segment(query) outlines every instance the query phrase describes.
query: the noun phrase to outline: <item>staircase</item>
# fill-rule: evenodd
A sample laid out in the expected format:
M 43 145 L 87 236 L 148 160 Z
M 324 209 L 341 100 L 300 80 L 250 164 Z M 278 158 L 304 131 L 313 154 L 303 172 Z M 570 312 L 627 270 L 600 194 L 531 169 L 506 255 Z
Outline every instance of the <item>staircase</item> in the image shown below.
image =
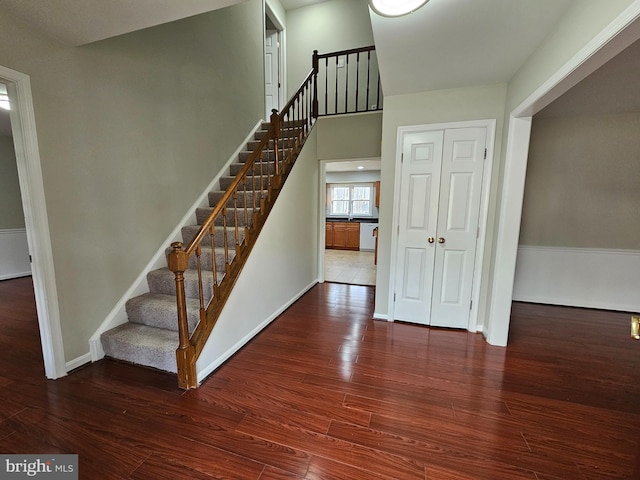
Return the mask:
M 177 373 L 176 350 L 179 344 L 176 285 L 174 273 L 167 266 L 150 272 L 147 276 L 149 292 L 130 299 L 126 304 L 127 322 L 102 334 L 101 341 L 106 356 L 117 359 L 170 372 Z M 237 205 L 238 244 L 244 244 L 246 229 L 253 226 L 254 215 L 260 213 L 258 198 L 268 198 L 267 171 L 273 175 L 275 168 L 275 151 L 271 149 L 263 151 L 263 164 L 252 167 L 246 183 L 257 186 L 256 190 L 238 192 Z M 259 146 L 260 142 L 270 129 L 270 123 L 264 123 L 255 134 L 255 139 L 249 142 L 229 169 L 228 174 L 219 179 L 219 188 L 208 193 L 209 208 L 197 208 L 195 213 L 197 224 L 184 226 L 181 231 L 183 244 L 187 245 L 192 241 L 234 180 Z M 200 257 L 200 269 L 213 271 L 213 258 L 215 257 L 215 271 L 219 273 L 217 280 L 219 284 L 226 274 L 226 265 L 231 264 L 236 256 L 235 228 L 224 228 L 222 215 L 213 224 L 213 246 L 202 246 Z M 188 330 L 191 335 L 200 321 L 200 301 L 197 256 L 190 256 L 188 269 L 184 273 Z M 296 130 L 292 128 L 284 128 L 281 133 L 285 136 L 280 143 L 280 155 L 284 154 L 286 148 L 291 146 Z M 203 281 L 203 302 L 208 305 L 213 293 L 213 277 L 204 276 Z M 233 200 L 228 200 L 227 217 L 235 218 Z M 230 247 L 225 251 L 225 243 Z M 168 248 L 167 255 L 173 250 Z
M 313 68 L 281 113 L 274 110 L 269 123 L 264 123 L 229 169 L 228 175 L 220 178 L 218 188 L 208 194 L 209 207 L 195 210 L 196 224 L 184 226 L 181 231 L 182 242 L 175 242 L 166 250 L 167 266 L 150 272 L 147 276 L 149 291 L 126 302 L 127 322 L 104 332 L 100 338 L 105 356 L 178 374 L 178 386 L 183 389 L 198 388 L 196 362 L 212 331 L 288 175 L 318 116 L 381 110 L 380 80 L 376 68 L 371 72 L 374 46 L 320 55 L 315 50 L 312 62 Z M 339 57 L 353 57 L 355 85 L 345 82 L 344 92 L 338 92 L 338 80 L 336 75 L 334 97 L 329 99 L 329 61 L 337 63 Z M 324 101 L 319 100 L 318 73 L 323 75 L 324 81 L 320 88 Z M 374 97 L 376 104 L 369 106 Z

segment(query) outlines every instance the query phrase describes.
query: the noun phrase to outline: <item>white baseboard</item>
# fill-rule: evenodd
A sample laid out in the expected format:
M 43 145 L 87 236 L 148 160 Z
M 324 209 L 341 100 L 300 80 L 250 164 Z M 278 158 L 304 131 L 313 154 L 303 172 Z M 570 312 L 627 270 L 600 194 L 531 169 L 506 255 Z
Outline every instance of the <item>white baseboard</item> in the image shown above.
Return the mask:
M 0 230 L 0 280 L 3 280 L 27 276 L 32 274 L 29 256 L 29 251 L 25 227 L 18 229 L 6 229 Z
M 86 364 L 92 362 L 91 353 L 87 353 L 70 361 L 66 363 L 66 371 L 69 372 Z
M 188 210 L 182 219 L 161 245 L 147 265 L 133 283 L 127 290 L 91 337 L 89 341 L 91 360 L 96 361 L 104 357 L 104 353 L 100 339 L 101 334 L 128 321 L 125 306 L 126 302 L 131 298 L 148 292 L 147 275 L 150 271 L 166 266 L 166 248 L 176 241 L 182 241 L 181 231 L 183 226 L 196 223 L 195 212 L 197 208 L 208 206 L 208 195 L 218 184 L 219 180 L 228 170 L 231 164 L 237 160 L 241 151 L 245 149 L 247 143 L 254 138 L 255 133 L 261 126 L 264 120 L 260 120 L 254 127 L 251 132 L 230 157 L 226 164 L 205 189 L 200 196 Z
M 388 318 L 390 317 L 386 314 L 382 314 L 376 313 L 374 311 L 373 317 L 374 319 L 379 320 L 392 321 Z
M 513 300 L 529 302 L 633 312 L 640 312 L 640 251 L 527 246 L 520 246 L 518 251 L 513 296 Z
M 261 323 L 253 330 L 212 362 L 201 369 L 197 372 L 198 384 L 202 382 L 226 361 L 245 345 L 286 310 L 298 300 L 314 286 L 318 281 L 314 281 L 303 289 L 280 308 Z

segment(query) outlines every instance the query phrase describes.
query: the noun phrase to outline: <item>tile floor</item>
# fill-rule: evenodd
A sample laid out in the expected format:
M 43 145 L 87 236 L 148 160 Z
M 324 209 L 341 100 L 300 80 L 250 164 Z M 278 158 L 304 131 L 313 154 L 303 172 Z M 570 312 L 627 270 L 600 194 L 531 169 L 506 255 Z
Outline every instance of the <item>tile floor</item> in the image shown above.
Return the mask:
M 376 277 L 376 265 L 374 265 L 374 252 L 367 252 L 325 249 L 325 281 L 359 285 L 375 285 Z

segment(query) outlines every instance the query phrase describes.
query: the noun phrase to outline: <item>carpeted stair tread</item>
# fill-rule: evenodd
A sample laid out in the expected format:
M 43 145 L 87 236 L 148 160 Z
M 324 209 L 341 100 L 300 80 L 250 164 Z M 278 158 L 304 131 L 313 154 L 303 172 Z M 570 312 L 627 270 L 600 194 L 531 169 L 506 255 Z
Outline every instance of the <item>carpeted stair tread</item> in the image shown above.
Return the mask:
M 237 189 L 240 192 L 244 192 L 246 187 L 246 191 L 250 192 L 254 190 L 266 190 L 269 185 L 269 179 L 265 176 L 256 175 L 254 176 L 246 176 L 246 183 L 240 183 Z M 232 176 L 223 176 L 219 179 L 220 187 L 221 189 L 226 191 L 232 184 L 236 177 Z
M 136 364 L 152 367 L 169 372 L 177 373 L 175 352 L 179 345 L 178 333 L 172 330 L 148 326 L 135 323 L 128 322 L 102 334 L 101 338 L 104 351 L 106 356 Z
M 234 206 L 234 201 L 238 207 L 244 207 L 246 201 L 247 206 L 253 207 L 254 203 L 254 196 L 255 198 L 255 206 L 260 207 L 260 198 L 267 198 L 268 192 L 267 190 L 257 190 L 254 195 L 254 192 L 239 192 L 236 200 L 234 200 L 232 196 L 227 203 L 227 207 L 230 208 Z M 213 191 L 208 193 L 209 205 L 212 207 L 216 206 L 219 201 L 221 200 L 225 193 L 224 191 Z
M 160 328 L 177 331 L 178 329 L 176 296 L 149 292 L 133 298 L 126 302 L 126 310 L 129 322 Z M 195 298 L 186 298 L 188 323 L 190 333 L 194 330 L 199 320 L 199 300 Z
M 213 207 L 196 208 L 196 220 L 199 225 L 203 224 L 207 219 L 213 210 Z M 226 217 L 227 226 L 235 225 L 235 220 L 236 216 L 233 208 L 227 208 Z M 245 210 L 244 207 L 237 210 L 238 226 L 246 226 L 248 222 L 245 222 Z M 214 221 L 214 225 L 222 226 L 224 221 L 223 215 L 218 215 Z M 246 207 L 249 215 L 248 224 L 250 225 L 252 221 L 251 216 L 254 210 L 252 207 Z
M 246 150 L 240 152 L 238 156 L 238 160 L 240 164 L 244 164 L 250 157 L 253 152 L 252 150 Z M 269 150 L 265 150 L 262 155 L 263 161 L 275 161 L 275 150 L 271 149 Z M 281 152 L 282 154 L 282 149 Z
M 151 292 L 155 293 L 159 293 L 167 295 L 175 295 L 175 276 L 173 272 L 167 268 L 161 268 L 152 271 L 147 275 L 147 279 Z M 188 298 L 199 298 L 198 275 L 197 271 L 189 269 L 184 272 L 185 294 Z M 203 281 L 204 303 L 206 304 L 210 301 L 213 282 L 211 273 L 203 274 Z M 223 276 L 223 272 L 218 272 L 218 284 Z
M 224 270 L 226 261 L 231 262 L 235 256 L 235 244 L 229 244 L 228 249 L 228 260 L 224 253 L 224 248 L 220 247 L 216 249 L 216 269 L 220 272 Z M 206 239 L 201 248 L 200 263 L 201 269 L 208 271 L 212 271 L 212 249 L 209 245 L 209 241 Z M 197 256 L 194 254 L 189 257 L 189 269 L 198 269 Z M 167 255 L 173 250 L 170 246 L 165 252 Z
M 181 231 L 184 245 L 187 246 L 199 231 L 201 225 L 189 225 L 183 227 Z M 217 247 L 224 247 L 224 226 L 214 226 L 214 245 Z M 233 247 L 236 242 L 236 233 L 235 228 L 231 228 L 227 227 L 227 240 L 229 247 Z M 244 239 L 244 229 L 238 229 L 238 244 L 242 243 Z
M 249 173 L 256 176 L 260 176 L 261 171 L 264 176 L 269 173 L 272 174 L 275 172 L 275 162 L 271 160 L 264 159 L 262 162 L 256 161 L 252 169 L 249 170 Z M 230 174 L 234 177 L 240 173 L 245 166 L 244 164 L 240 163 L 235 163 L 230 165 Z

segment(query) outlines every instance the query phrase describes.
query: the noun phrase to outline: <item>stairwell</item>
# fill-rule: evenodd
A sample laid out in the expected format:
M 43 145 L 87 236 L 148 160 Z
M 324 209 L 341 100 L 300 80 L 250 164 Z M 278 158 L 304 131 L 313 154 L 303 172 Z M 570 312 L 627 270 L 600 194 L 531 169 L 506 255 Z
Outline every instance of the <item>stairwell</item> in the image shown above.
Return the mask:
M 147 276 L 148 292 L 130 299 L 126 303 L 127 322 L 105 332 L 100 337 L 105 356 L 116 359 L 177 374 L 176 353 L 179 342 L 175 275 L 167 266 L 150 272 Z M 189 244 L 233 181 L 269 129 L 270 123 L 264 123 L 254 135 L 254 140 L 249 142 L 225 175 L 220 178 L 218 188 L 208 193 L 209 207 L 195 209 L 196 224 L 183 226 L 181 230 L 183 244 Z M 212 262 L 214 257 L 220 280 L 224 277 L 227 265 L 235 258 L 235 230 L 226 228 L 226 242 L 228 247 L 225 254 L 225 229 L 220 220 L 216 220 L 213 237 L 214 247 L 203 245 L 200 260 L 202 270 L 213 270 Z M 189 268 L 184 272 L 188 327 L 191 335 L 200 320 L 200 307 L 197 260 L 193 255 L 189 261 Z M 237 211 L 239 243 L 244 241 L 245 226 L 251 226 L 254 210 L 254 192 L 239 192 L 237 206 L 241 208 Z M 258 196 L 267 196 L 267 186 L 263 177 L 255 170 L 252 176 L 248 177 L 250 183 L 258 186 Z M 263 152 L 264 162 L 263 168 L 273 173 L 275 152 L 271 149 Z M 204 304 L 209 302 L 213 288 L 213 278 L 204 276 L 203 281 Z M 292 130 L 284 129 L 285 137 L 281 147 L 288 146 L 287 134 L 292 134 Z M 245 218 L 245 203 L 249 214 Z M 227 210 L 232 210 L 230 203 Z M 229 217 L 235 218 L 230 212 Z
M 165 252 L 167 266 L 149 272 L 147 278 L 148 292 L 129 299 L 126 303 L 127 322 L 100 334 L 100 341 L 104 356 L 177 374 L 179 388 L 198 388 L 196 363 L 212 332 L 283 186 L 318 116 L 360 113 L 381 110 L 382 99 L 379 75 L 371 60 L 376 48 L 372 46 L 320 55 L 314 50 L 312 69 L 280 113 L 274 110 L 269 123 L 264 123 L 218 183 L 218 188 L 208 194 L 209 207 L 195 209 L 196 224 L 183 226 L 181 230 L 182 242 L 174 242 Z M 334 99 L 329 101 L 327 72 L 330 60 L 337 62 L 339 57 L 354 58 L 356 84 L 345 83 L 344 92 L 338 93 L 336 72 Z M 323 73 L 325 80 L 320 89 L 325 101 L 319 99 L 318 73 Z M 233 349 L 237 349 L 256 334 L 254 329 Z M 360 73 L 361 57 L 364 70 Z M 369 105 L 374 97 L 377 103 Z

